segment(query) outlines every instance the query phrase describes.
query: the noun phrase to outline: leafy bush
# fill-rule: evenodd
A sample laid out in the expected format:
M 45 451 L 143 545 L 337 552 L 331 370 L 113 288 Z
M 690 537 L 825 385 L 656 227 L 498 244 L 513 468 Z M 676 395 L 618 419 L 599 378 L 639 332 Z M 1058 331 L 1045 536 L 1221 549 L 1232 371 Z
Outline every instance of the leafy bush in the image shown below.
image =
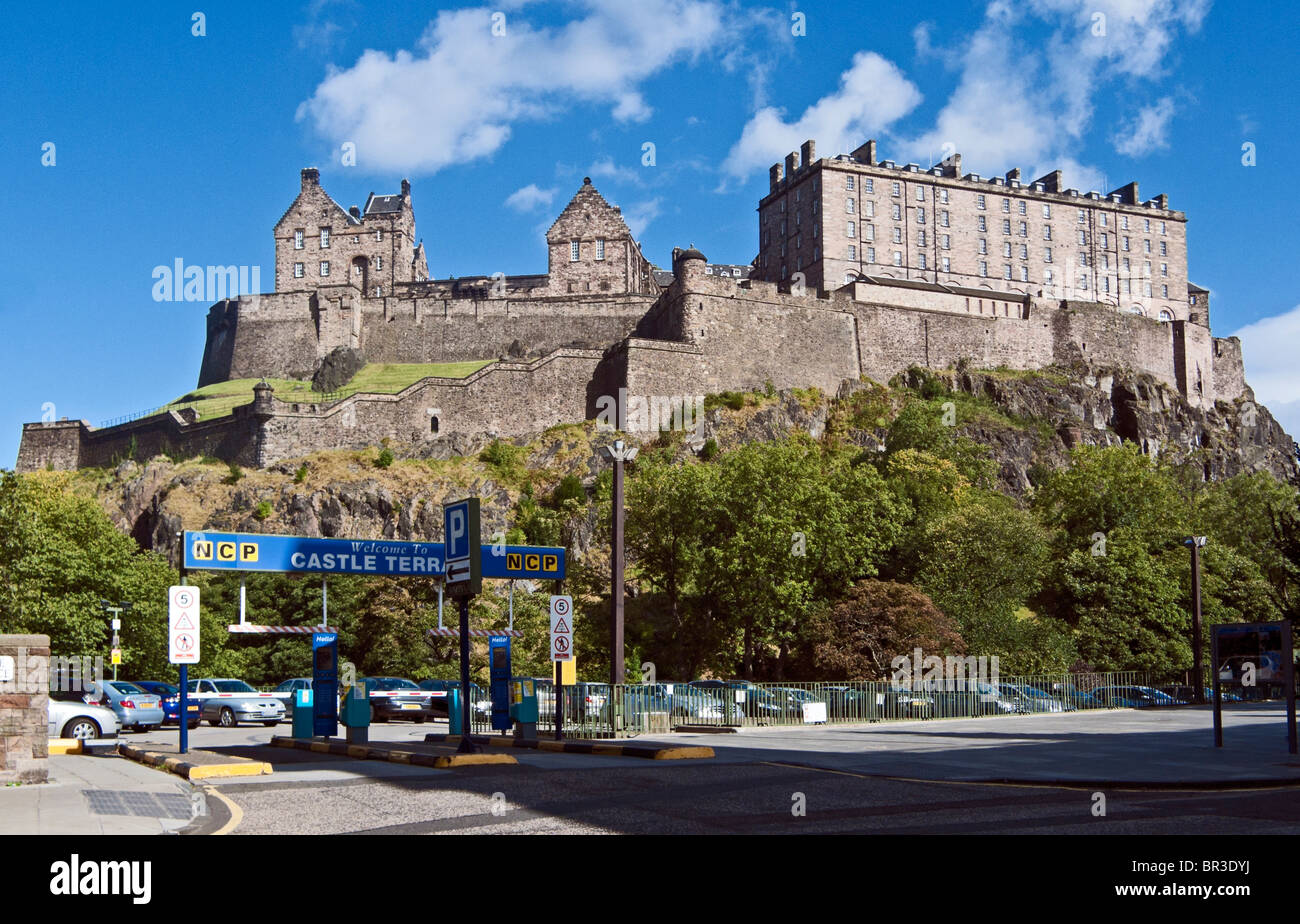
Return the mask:
M 525 480 L 527 449 L 502 440 L 496 440 L 481 451 L 479 458 L 492 469 L 498 480 L 512 484 L 520 484 Z
M 380 468 L 388 468 L 393 464 L 394 456 L 390 449 L 384 448 L 379 454 L 374 464 Z
M 308 472 L 308 465 L 304 462 L 296 471 L 293 480 L 295 484 L 302 484 L 306 479 Z
M 228 464 L 228 474 L 223 480 L 224 484 L 232 485 L 236 484 L 244 477 L 244 473 L 241 467 L 233 461 Z
M 705 442 L 700 452 L 700 456 L 704 461 L 709 461 L 716 457 L 720 451 L 719 446 L 715 438 L 710 437 Z
M 262 521 L 270 517 L 272 513 L 272 504 L 268 501 L 260 501 L 257 505 L 254 511 L 253 515 L 257 520 Z
M 565 476 L 554 489 L 551 499 L 553 506 L 560 507 L 567 500 L 585 502 L 586 494 L 579 477 L 571 474 Z

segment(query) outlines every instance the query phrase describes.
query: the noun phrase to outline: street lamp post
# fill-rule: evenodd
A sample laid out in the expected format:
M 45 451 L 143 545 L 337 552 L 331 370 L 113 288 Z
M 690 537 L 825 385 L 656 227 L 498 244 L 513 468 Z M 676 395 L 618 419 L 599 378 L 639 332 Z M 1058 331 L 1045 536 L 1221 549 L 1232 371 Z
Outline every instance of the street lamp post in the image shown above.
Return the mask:
M 610 445 L 599 447 L 599 453 L 604 460 L 613 462 L 612 539 L 612 556 L 611 671 L 611 685 L 623 684 L 625 678 L 624 655 L 624 602 L 623 595 L 624 573 L 624 545 L 623 464 L 634 460 L 638 452 L 638 448 L 628 446 L 620 439 Z
M 116 605 L 107 600 L 100 600 L 101 608 L 111 615 L 111 625 L 112 633 L 111 652 L 119 649 L 120 645 L 119 632 L 121 628 L 121 613 L 131 610 L 132 604 L 128 602 L 121 602 Z M 113 670 L 113 680 L 117 681 L 117 662 L 110 654 Z
M 1199 550 L 1206 545 L 1207 536 L 1189 536 L 1182 542 L 1191 549 L 1191 575 L 1194 673 L 1195 677 L 1194 690 L 1194 701 L 1198 704 L 1205 704 L 1203 680 L 1204 676 L 1202 654 L 1202 621 L 1199 567 Z

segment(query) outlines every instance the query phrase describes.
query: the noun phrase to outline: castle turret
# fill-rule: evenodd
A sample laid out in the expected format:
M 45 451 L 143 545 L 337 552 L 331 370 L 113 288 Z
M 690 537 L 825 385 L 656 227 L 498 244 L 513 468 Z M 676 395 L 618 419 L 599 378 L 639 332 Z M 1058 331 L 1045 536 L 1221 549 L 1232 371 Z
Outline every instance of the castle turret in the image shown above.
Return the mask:
M 682 281 L 695 277 L 701 277 L 706 275 L 707 260 L 704 254 L 692 245 L 687 250 L 675 248 L 672 255 L 672 271 L 677 280 Z

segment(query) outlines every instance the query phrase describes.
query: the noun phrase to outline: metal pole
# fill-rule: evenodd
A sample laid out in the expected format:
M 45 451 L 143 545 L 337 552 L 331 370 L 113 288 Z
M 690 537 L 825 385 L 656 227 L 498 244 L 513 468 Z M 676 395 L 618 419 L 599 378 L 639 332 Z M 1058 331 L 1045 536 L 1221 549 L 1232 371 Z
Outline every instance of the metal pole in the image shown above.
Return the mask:
M 1214 701 L 1213 720 L 1215 747 L 1223 747 L 1221 706 L 1220 677 L 1217 665 L 1219 664 L 1218 633 L 1212 633 L 1211 650 L 1214 667 L 1212 671 L 1213 697 Z
M 179 727 L 179 754 L 188 754 L 188 699 L 187 692 L 188 676 L 187 665 L 183 663 L 180 666 L 180 684 L 178 721 Z M 187 586 L 187 576 L 185 567 L 182 565 L 180 569 L 180 582 L 181 586 Z
M 1297 754 L 1297 728 L 1296 705 L 1292 627 L 1290 620 L 1284 620 L 1281 627 L 1282 643 L 1282 652 L 1285 662 L 1285 676 L 1287 703 L 1287 723 L 1288 749 L 1290 754 Z
M 322 575 L 322 627 L 328 626 L 327 583 L 326 577 Z
M 563 665 L 559 662 L 553 662 L 553 675 L 555 695 L 555 721 L 554 738 L 558 741 L 563 739 L 564 705 Z
M 1202 652 L 1202 621 L 1199 567 L 1199 537 L 1192 537 L 1191 549 L 1192 589 L 1193 642 L 1194 652 L 1195 695 L 1194 702 L 1203 705 L 1205 701 L 1204 692 L 1204 670 Z
M 245 580 L 241 575 L 240 594 L 240 625 L 243 626 L 246 622 L 246 587 Z
M 508 629 L 512 631 L 513 629 L 513 600 L 514 580 L 512 579 L 508 581 L 508 608 L 509 618 Z
M 438 627 L 440 631 L 444 628 L 443 619 L 443 603 L 444 581 L 440 579 L 437 584 L 438 604 Z
M 478 750 L 471 741 L 470 667 L 469 616 L 470 600 L 467 596 L 461 598 L 459 611 L 460 633 L 460 682 L 462 721 L 462 734 L 458 753 L 474 753 Z
M 624 516 L 623 457 L 621 452 L 614 460 L 612 528 L 612 588 L 611 657 L 611 686 L 624 683 L 624 600 L 623 596 L 624 576 Z

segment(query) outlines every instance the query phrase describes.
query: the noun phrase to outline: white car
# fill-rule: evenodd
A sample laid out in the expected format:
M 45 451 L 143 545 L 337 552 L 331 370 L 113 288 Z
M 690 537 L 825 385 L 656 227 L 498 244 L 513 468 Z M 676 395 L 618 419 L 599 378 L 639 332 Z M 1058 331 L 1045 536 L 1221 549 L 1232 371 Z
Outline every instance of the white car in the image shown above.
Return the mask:
M 242 722 L 258 722 L 270 728 L 285 719 L 285 706 L 274 693 L 258 691 L 244 681 L 231 678 L 204 678 L 188 682 L 188 697 L 200 699 L 200 719 L 214 726 L 235 727 Z
M 84 740 L 91 740 L 103 737 L 117 737 L 119 730 L 118 718 L 111 708 L 89 704 L 81 699 L 81 694 L 65 694 L 52 694 L 48 701 L 48 735 L 52 738 L 74 738 Z

